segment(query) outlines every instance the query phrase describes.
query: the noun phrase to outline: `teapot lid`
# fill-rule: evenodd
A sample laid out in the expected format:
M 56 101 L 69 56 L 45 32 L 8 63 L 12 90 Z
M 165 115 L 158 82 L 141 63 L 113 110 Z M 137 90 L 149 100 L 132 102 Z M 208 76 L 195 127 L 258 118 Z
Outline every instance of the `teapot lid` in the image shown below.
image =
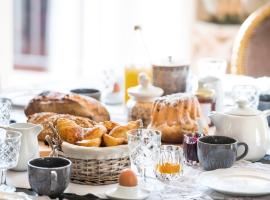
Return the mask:
M 261 114 L 261 111 L 255 109 L 248 106 L 248 102 L 245 100 L 238 100 L 237 102 L 236 100 L 237 107 L 232 109 L 226 113 L 232 115 L 245 116 L 253 116 Z
M 160 97 L 163 93 L 163 89 L 154 86 L 150 83 L 149 78 L 146 74 L 142 72 L 142 73 L 139 74 L 138 79 L 139 85 L 132 87 L 128 89 L 128 93 L 129 95 L 138 99 L 141 98 L 147 98 L 152 99 L 150 98 Z

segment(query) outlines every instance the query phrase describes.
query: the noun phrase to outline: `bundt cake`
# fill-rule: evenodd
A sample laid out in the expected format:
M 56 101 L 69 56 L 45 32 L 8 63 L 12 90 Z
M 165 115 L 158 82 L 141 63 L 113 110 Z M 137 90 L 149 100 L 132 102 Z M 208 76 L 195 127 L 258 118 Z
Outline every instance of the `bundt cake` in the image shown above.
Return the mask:
M 169 95 L 161 97 L 155 100 L 152 108 L 151 117 L 151 121 L 148 127 L 162 131 L 162 141 L 169 143 L 181 143 L 183 140 L 183 135 L 186 133 L 190 133 L 198 131 L 198 120 L 202 116 L 201 111 L 199 103 L 197 99 L 194 95 L 186 93 L 176 93 L 178 94 Z M 208 132 L 208 125 L 205 123 L 203 123 L 203 130 L 205 134 Z

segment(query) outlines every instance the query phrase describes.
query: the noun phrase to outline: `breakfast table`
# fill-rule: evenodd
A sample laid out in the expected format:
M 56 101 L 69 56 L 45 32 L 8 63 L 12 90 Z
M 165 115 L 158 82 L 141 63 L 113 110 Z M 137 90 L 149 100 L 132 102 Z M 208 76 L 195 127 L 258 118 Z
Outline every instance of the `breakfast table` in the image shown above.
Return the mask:
M 270 195 L 257 197 L 252 197 L 248 196 L 244 197 L 226 195 L 215 191 L 203 186 L 200 182 L 200 176 L 203 171 L 199 166 L 189 166 L 183 165 L 183 173 L 179 180 L 175 181 L 170 181 L 165 183 L 159 181 L 152 175 L 148 179 L 151 183 L 153 187 L 150 195 L 148 199 L 151 200 L 168 200 L 172 199 L 177 200 L 179 199 L 202 200 L 226 199 L 231 200 L 266 200 L 270 199 Z M 76 184 L 71 182 L 65 191 L 65 193 L 73 193 L 79 195 L 93 194 L 101 199 L 106 197 L 105 192 L 115 188 L 118 184 L 102 185 L 96 186 Z M 33 95 L 30 90 L 28 97 L 25 93 L 21 99 L 18 94 L 14 95 L 14 99 L 11 94 L 8 98 L 12 98 L 14 104 L 11 115 L 11 119 L 12 119 L 18 122 L 26 122 L 27 119 L 23 111 L 25 103 L 28 102 Z M 234 169 L 241 168 L 241 170 L 244 168 L 251 170 L 257 169 L 262 170 L 266 174 L 270 174 L 270 157 L 265 156 L 264 162 L 257 162 L 253 163 L 248 161 L 242 160 L 235 162 L 232 168 Z M 20 172 L 9 170 L 7 173 L 7 183 L 16 187 L 17 188 L 22 188 L 29 189 L 30 187 L 28 179 L 27 171 Z M 127 115 L 125 106 L 121 105 L 106 105 L 111 117 L 111 120 L 121 123 L 127 123 Z M 41 144 L 40 151 L 43 157 L 48 151 L 48 148 Z M 33 197 L 33 195 L 32 199 L 41 200 L 46 200 L 51 198 L 44 196 Z M 234 81 L 229 81 L 227 82 L 231 83 Z M 33 92 L 37 94 L 37 91 Z M 42 154 L 43 150 L 45 154 Z M 270 154 L 269 150 L 267 154 Z
M 151 200 L 187 199 L 198 200 L 226 199 L 231 200 L 254 200 L 252 199 L 265 200 L 270 199 L 270 195 L 266 196 L 258 197 L 242 197 L 230 196 L 222 194 L 201 185 L 199 181 L 199 175 L 204 171 L 199 167 L 194 167 L 184 166 L 183 172 L 183 176 L 178 180 L 169 182 L 165 184 L 159 181 L 152 177 L 148 179 L 153 182 L 153 187 L 154 189 L 148 199 Z M 84 195 L 90 193 L 95 195 L 101 198 L 106 198 L 105 192 L 112 189 L 116 187 L 116 184 L 95 186 L 85 185 L 70 183 L 68 187 L 65 191 L 65 193 L 73 193 L 79 195 Z M 30 188 L 28 180 L 27 172 L 17 172 L 9 170 L 7 174 L 7 183 L 15 186 L 18 188 Z M 259 162 L 253 163 L 247 161 L 241 160 L 234 164 L 233 168 L 238 168 L 243 167 L 249 169 L 260 169 L 266 172 L 266 173 L 270 173 L 270 164 L 264 164 Z M 116 106 L 108 106 L 108 109 L 113 119 L 122 122 L 126 121 L 125 112 L 124 106 L 120 105 Z M 21 107 L 14 107 L 11 118 L 21 122 L 26 120 Z M 42 196 L 40 197 L 33 197 L 33 199 L 40 200 L 46 200 L 51 198 Z
M 159 189 L 153 191 L 148 199 L 151 200 L 168 200 L 172 199 L 177 200 L 187 199 L 198 200 L 212 200 L 216 199 L 239 200 L 268 200 L 270 197 L 270 195 L 259 197 L 244 197 L 230 196 L 222 194 L 206 188 L 200 185 L 198 178 L 202 170 L 198 167 L 185 167 L 183 175 L 178 181 L 174 181 L 167 184 L 164 184 L 156 180 L 152 180 L 155 182 L 156 186 L 160 188 L 161 185 L 163 185 L 163 189 Z M 83 195 L 91 193 L 101 198 L 105 198 L 105 192 L 116 187 L 116 184 L 97 186 L 82 185 L 78 184 L 70 183 L 68 187 L 65 191 L 65 193 L 74 193 L 79 195 Z M 17 187 L 22 188 L 30 188 L 28 181 L 27 172 L 19 172 L 9 171 L 7 175 L 7 179 L 8 183 Z M 270 165 L 266 164 L 258 163 L 251 163 L 247 161 L 239 161 L 232 167 L 235 168 L 243 167 L 249 169 L 260 169 L 265 171 L 265 173 L 270 173 Z M 43 197 L 33 197 L 33 199 L 38 200 L 49 200 L 49 197 L 41 196 Z

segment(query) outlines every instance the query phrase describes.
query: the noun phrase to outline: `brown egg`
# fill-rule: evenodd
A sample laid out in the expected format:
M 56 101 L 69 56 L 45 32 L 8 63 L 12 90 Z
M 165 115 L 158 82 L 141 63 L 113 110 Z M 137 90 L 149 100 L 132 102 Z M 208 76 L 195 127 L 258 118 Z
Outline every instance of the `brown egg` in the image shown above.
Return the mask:
M 125 169 L 123 170 L 122 170 L 119 176 L 119 185 L 122 186 L 129 187 L 133 187 L 137 186 L 138 183 L 136 174 L 130 169 Z

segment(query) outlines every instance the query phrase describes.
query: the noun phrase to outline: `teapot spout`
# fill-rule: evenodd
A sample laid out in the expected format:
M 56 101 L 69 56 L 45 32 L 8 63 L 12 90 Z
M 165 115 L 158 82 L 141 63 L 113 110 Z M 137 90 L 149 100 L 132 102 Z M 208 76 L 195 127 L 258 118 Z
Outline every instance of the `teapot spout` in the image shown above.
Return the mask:
M 221 121 L 224 116 L 224 114 L 217 112 L 211 112 L 209 116 L 209 117 L 213 123 L 216 128 L 219 129 L 220 124 L 221 126 Z

